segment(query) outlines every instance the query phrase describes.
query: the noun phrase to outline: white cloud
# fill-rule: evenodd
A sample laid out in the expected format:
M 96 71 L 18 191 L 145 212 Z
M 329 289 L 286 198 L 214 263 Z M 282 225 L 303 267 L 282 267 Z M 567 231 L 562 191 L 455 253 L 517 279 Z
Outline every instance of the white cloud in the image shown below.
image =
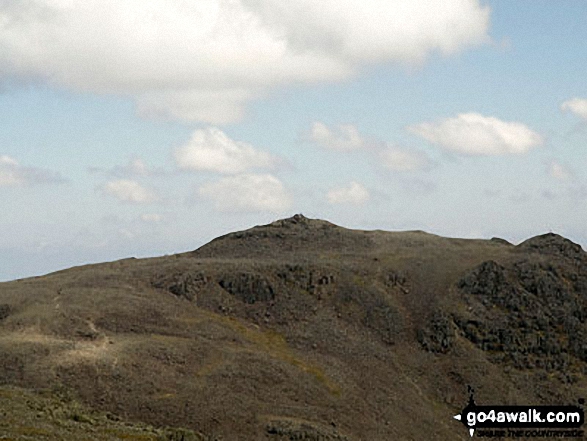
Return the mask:
M 185 170 L 199 170 L 210 171 L 227 174 L 233 174 L 242 173 L 251 169 L 260 168 L 272 168 L 277 163 L 277 158 L 265 152 L 256 149 L 249 144 L 233 140 L 220 130 L 214 127 L 195 131 L 187 144 L 174 150 L 174 158 L 178 167 Z
M 312 142 L 322 147 L 333 150 L 346 151 L 355 150 L 364 147 L 365 142 L 354 125 L 342 124 L 331 128 L 320 122 L 313 122 L 308 138 Z
M 327 199 L 330 204 L 348 204 L 359 205 L 363 204 L 369 200 L 370 195 L 367 189 L 359 183 L 353 180 L 348 187 L 335 188 L 328 191 L 327 195 Z
M 136 203 L 138 204 L 155 202 L 158 198 L 153 192 L 145 188 L 135 181 L 126 179 L 120 179 L 108 182 L 101 187 L 102 192 L 114 197 L 123 202 Z
M 39 168 L 22 166 L 16 159 L 6 155 L 0 155 L 0 187 L 23 186 L 39 184 L 48 184 L 65 182 L 59 173 Z
M 390 146 L 389 146 L 380 152 L 379 157 L 381 166 L 394 171 L 406 172 L 410 172 L 429 169 L 433 163 L 424 152 L 408 150 Z
M 219 124 L 239 119 L 247 102 L 264 95 L 273 88 L 295 83 L 310 83 L 348 79 L 367 65 L 392 61 L 413 64 L 421 63 L 433 52 L 451 54 L 489 41 L 488 33 L 490 9 L 478 0 L 445 0 L 437 2 L 426 0 L 301 0 L 282 2 L 271 0 L 124 0 L 13 0 L 0 2 L 0 79 L 38 81 L 69 90 L 126 96 L 134 99 L 140 114 Z
M 409 131 L 422 137 L 432 143 L 436 144 L 449 151 L 466 155 L 487 155 L 522 154 L 543 143 L 542 137 L 523 124 L 516 122 L 506 122 L 493 117 L 488 117 L 475 113 L 465 113 L 453 118 L 448 118 L 433 122 L 428 122 L 408 127 Z
M 223 178 L 217 181 L 202 185 L 199 189 L 199 194 L 213 202 L 216 209 L 222 211 L 247 212 L 261 212 L 265 211 L 279 213 L 290 208 L 292 201 L 280 180 L 272 175 L 268 174 L 243 174 Z
M 585 120 L 587 120 L 587 99 L 574 98 L 561 103 L 561 111 L 569 111 L 580 117 Z
M 553 160 L 548 164 L 547 171 L 550 176 L 558 180 L 564 181 L 568 180 L 573 177 L 573 173 L 569 168 L 558 162 Z

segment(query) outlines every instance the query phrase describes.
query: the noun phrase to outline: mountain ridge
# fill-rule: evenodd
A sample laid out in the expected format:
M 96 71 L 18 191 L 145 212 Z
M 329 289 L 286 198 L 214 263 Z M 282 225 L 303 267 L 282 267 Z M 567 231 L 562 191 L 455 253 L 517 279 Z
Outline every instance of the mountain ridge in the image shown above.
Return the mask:
M 125 421 L 157 427 L 182 427 L 196 439 L 304 440 L 469 439 L 468 432 L 451 418 L 467 404 L 467 385 L 475 388 L 478 401 L 493 404 L 566 404 L 587 393 L 587 259 L 582 247 L 556 234 L 538 235 L 516 246 L 496 240 L 449 239 L 425 233 L 349 230 L 325 221 L 296 216 L 222 236 L 191 252 L 155 258 L 123 260 L 74 268 L 43 276 L 0 284 L 0 386 L 22 388 L 35 393 L 62 389 L 93 412 L 107 412 Z M 18 430 L 0 425 L 0 429 L 19 440 Z M 163 435 L 144 429 L 154 439 Z

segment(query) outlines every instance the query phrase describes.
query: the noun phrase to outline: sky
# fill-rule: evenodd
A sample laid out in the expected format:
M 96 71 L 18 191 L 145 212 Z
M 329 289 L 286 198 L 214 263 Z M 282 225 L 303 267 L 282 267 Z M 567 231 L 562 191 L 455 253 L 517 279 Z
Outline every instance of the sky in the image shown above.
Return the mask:
M 38 275 L 72 266 L 131 257 L 155 256 L 193 250 L 219 235 L 301 213 L 355 229 L 421 230 L 448 237 L 479 238 L 502 237 L 515 243 L 551 230 L 587 247 L 587 36 L 587 2 L 580 0 L 437 0 L 293 0 L 286 2 L 267 0 L 0 0 L 0 281 Z

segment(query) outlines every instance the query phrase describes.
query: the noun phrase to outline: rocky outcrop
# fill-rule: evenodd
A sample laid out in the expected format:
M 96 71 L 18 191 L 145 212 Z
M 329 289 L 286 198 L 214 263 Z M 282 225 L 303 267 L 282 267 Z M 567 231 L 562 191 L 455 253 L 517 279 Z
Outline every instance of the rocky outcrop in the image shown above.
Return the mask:
M 156 278 L 152 283 L 155 288 L 164 289 L 179 297 L 183 297 L 191 301 L 195 301 L 198 295 L 207 285 L 210 281 L 210 277 L 200 272 L 187 272 L 165 276 L 161 276 Z
M 522 260 L 506 267 L 492 261 L 485 262 L 467 273 L 457 284 L 465 301 L 469 306 L 470 314 L 455 314 L 453 319 L 461 335 L 481 349 L 490 352 L 494 359 L 510 363 L 519 368 L 565 369 L 573 358 L 587 362 L 587 328 L 584 323 L 587 316 L 587 293 L 582 288 L 586 285 L 587 273 L 584 268 L 576 269 L 568 266 Z M 434 348 L 443 331 L 438 324 L 431 327 L 429 332 L 436 331 L 439 336 L 427 338 L 428 345 Z
M 266 427 L 266 431 L 271 440 L 328 441 L 351 441 L 348 437 L 338 433 L 334 423 L 329 427 L 307 421 L 290 419 L 283 419 L 279 420 L 274 420 L 268 423 Z
M 317 293 L 320 294 L 334 287 L 336 278 L 333 272 L 325 268 L 320 268 L 297 265 L 287 265 L 283 268 L 278 270 L 276 274 L 279 279 L 286 285 L 293 286 L 313 294 Z
M 429 319 L 426 326 L 418 331 L 417 336 L 419 343 L 424 350 L 435 353 L 446 353 L 453 347 L 456 337 L 456 328 L 451 316 L 441 311 L 437 311 Z
M 218 283 L 223 289 L 246 303 L 252 304 L 261 301 L 268 301 L 275 298 L 275 291 L 272 285 L 265 277 L 258 274 L 247 272 L 230 272 L 221 276 Z
M 336 227 L 335 225 L 329 222 L 323 220 L 315 219 L 311 219 L 306 217 L 302 214 L 296 214 L 289 218 L 281 219 L 274 222 L 268 225 L 269 227 L 288 228 L 307 228 L 305 229 L 314 228 L 325 228 Z
M 513 311 L 519 311 L 522 307 L 527 306 L 528 302 L 526 297 L 508 278 L 504 267 L 493 261 L 486 261 L 462 278 L 457 285 L 463 291 L 475 297 L 486 306 L 493 305 L 503 307 Z
M 586 255 L 581 246 L 555 233 L 549 233 L 533 237 L 523 242 L 516 247 L 520 250 L 537 252 L 542 254 L 553 255 L 574 259 L 585 259 Z

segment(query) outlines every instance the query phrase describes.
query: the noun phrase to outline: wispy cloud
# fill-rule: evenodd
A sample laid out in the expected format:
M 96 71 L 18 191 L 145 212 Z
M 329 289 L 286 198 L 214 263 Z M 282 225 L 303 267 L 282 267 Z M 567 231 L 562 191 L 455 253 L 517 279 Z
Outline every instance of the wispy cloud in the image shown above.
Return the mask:
M 330 127 L 321 122 L 314 122 L 309 132 L 306 137 L 309 141 L 321 147 L 332 150 L 345 151 L 357 150 L 365 147 L 366 142 L 360 134 L 356 126 L 349 124 L 342 124 Z
M 111 196 L 122 202 L 138 204 L 148 204 L 160 200 L 153 191 L 146 188 L 134 180 L 124 179 L 120 179 L 107 182 L 99 189 L 105 194 Z
M 141 221 L 147 223 L 159 223 L 165 220 L 165 216 L 162 215 L 157 213 L 145 213 L 140 216 Z
M 574 114 L 578 116 L 584 120 L 587 120 L 587 99 L 577 98 L 573 98 L 562 103 L 560 107 L 562 111 L 569 111 Z
M 128 163 L 122 166 L 116 166 L 109 168 L 89 167 L 89 173 L 100 173 L 104 175 L 120 178 L 148 177 L 153 176 L 162 176 L 168 173 L 161 168 L 154 168 L 147 165 L 143 159 L 138 157 L 134 157 L 128 161 Z
M 57 172 L 35 167 L 23 166 L 15 159 L 6 155 L 0 155 L 0 187 L 23 186 L 27 186 L 45 184 L 65 183 L 65 179 Z
M 562 181 L 567 181 L 573 178 L 574 174 L 570 168 L 566 166 L 555 160 L 551 160 L 547 165 L 547 174 L 551 177 L 557 180 Z
M 348 186 L 335 188 L 328 191 L 327 195 L 327 199 L 330 204 L 342 204 L 361 205 L 367 202 L 370 197 L 369 191 L 361 184 L 353 180 Z
M 303 137 L 317 146 L 330 150 L 341 152 L 361 151 L 375 159 L 377 166 L 396 172 L 414 172 L 431 169 L 433 163 L 426 153 L 417 149 L 401 147 L 372 138 L 368 138 L 361 133 L 356 126 L 349 124 L 343 124 L 328 126 L 321 122 L 313 122 L 310 131 Z
M 423 170 L 429 170 L 432 166 L 432 162 L 428 156 L 424 152 L 417 150 L 410 150 L 393 146 L 387 146 L 385 149 L 381 150 L 378 156 L 381 165 L 385 168 L 393 171 L 406 172 L 413 172 Z

